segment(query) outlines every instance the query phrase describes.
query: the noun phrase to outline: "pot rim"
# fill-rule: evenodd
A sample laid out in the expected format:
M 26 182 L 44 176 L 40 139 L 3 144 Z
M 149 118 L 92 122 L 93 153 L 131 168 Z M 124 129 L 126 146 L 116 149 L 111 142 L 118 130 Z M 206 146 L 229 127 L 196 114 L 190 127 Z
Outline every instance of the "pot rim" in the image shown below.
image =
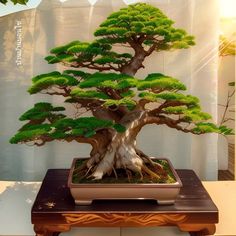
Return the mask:
M 151 157 L 149 158 L 160 160 L 165 160 L 167 161 L 174 176 L 177 182 L 173 183 L 125 183 L 108 183 L 110 184 L 102 183 L 76 183 L 76 184 L 72 182 L 72 178 L 75 166 L 76 161 L 78 160 L 85 159 L 89 159 L 88 157 L 86 158 L 74 158 L 71 166 L 68 179 L 68 183 L 67 183 L 69 188 L 141 188 L 155 188 L 159 187 L 166 188 L 181 188 L 183 185 L 179 177 L 172 164 L 168 158 L 163 158 Z

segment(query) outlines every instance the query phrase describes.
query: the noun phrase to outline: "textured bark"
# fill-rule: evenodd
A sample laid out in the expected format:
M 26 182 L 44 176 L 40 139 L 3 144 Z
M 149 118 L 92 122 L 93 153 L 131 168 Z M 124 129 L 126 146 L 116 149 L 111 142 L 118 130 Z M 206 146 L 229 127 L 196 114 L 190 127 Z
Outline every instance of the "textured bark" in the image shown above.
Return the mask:
M 141 45 L 132 41 L 130 41 L 130 45 L 131 45 L 135 52 L 134 56 L 133 57 L 128 64 L 127 64 L 121 68 L 121 73 L 127 74 L 132 76 L 136 74 L 136 73 L 140 68 L 144 67 L 143 64 L 144 61 L 146 56 L 147 56 L 145 51 Z
M 145 50 L 142 45 L 142 44 L 145 39 L 144 37 L 140 37 L 139 39 L 135 38 L 132 38 L 132 39 L 128 41 L 129 45 L 134 49 L 134 53 L 135 52 L 133 57 L 128 64 L 127 64 L 122 67 L 121 68 L 120 72 L 126 74 L 131 75 L 131 76 L 135 75 L 137 71 L 141 68 L 145 68 L 144 67 L 143 63 L 146 57 L 152 54 L 153 51 L 155 51 L 158 45 L 159 44 L 155 43 L 146 51 Z
M 139 54 L 135 52 L 135 54 L 131 61 L 126 65 L 122 67 L 121 73 L 131 75 L 131 76 L 135 75 L 138 70 L 143 67 L 144 67 L 143 64 L 144 60 L 146 56 L 144 53 Z
M 110 141 L 104 149 L 100 149 L 100 152 L 96 152 L 87 163 L 87 168 L 92 172 L 90 176 L 96 179 L 101 179 L 106 174 L 111 174 L 115 169 L 122 168 L 126 170 L 130 170 L 134 172 L 138 172 L 141 178 L 145 172 L 153 177 L 159 178 L 159 176 L 146 167 L 146 163 L 155 165 L 150 158 L 146 156 L 143 152 L 137 149 L 136 144 L 136 138 L 142 127 L 148 124 L 152 123 L 156 123 L 160 121 L 158 118 L 153 119 L 153 118 L 148 117 L 148 113 L 143 111 L 136 111 L 128 113 L 121 121 L 123 125 L 126 127 L 126 131 L 124 133 L 120 133 L 114 132 Z

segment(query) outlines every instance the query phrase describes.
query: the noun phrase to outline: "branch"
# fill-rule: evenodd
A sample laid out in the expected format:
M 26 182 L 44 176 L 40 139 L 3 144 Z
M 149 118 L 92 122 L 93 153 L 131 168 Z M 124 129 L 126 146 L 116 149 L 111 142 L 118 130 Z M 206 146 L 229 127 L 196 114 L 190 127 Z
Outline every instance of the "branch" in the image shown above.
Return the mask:
M 221 122 L 220 121 L 220 125 L 221 125 L 229 120 L 229 119 L 226 118 L 226 115 L 230 104 L 231 100 L 235 93 L 235 88 L 231 94 L 228 90 L 228 92 L 227 101 L 225 107 Z
M 181 119 L 175 120 L 165 116 L 161 116 L 155 117 L 151 116 L 147 116 L 144 120 L 142 126 L 146 125 L 147 124 L 158 124 L 156 125 L 164 124 L 171 128 L 173 128 L 177 130 L 181 131 L 185 133 L 191 133 L 201 135 L 199 134 L 204 134 L 204 132 L 199 133 L 195 133 L 190 129 L 185 128 L 180 125 L 178 125 L 182 122 L 185 122 Z
M 96 65 L 92 62 L 88 63 L 90 64 L 85 64 L 81 62 L 80 63 L 78 62 L 69 63 L 67 62 L 63 62 L 61 63 L 65 66 L 68 66 L 73 68 L 77 68 L 82 67 L 95 70 L 102 71 L 108 71 L 112 70 L 116 71 L 120 71 L 120 69 L 115 67 L 111 65 L 107 66 L 101 65 Z
M 156 48 L 158 44 L 156 41 L 154 44 L 153 42 L 153 45 L 146 51 L 145 52 L 147 56 L 151 55 L 151 54 Z
M 138 103 L 138 108 L 142 108 L 140 109 L 145 110 L 145 105 L 152 102 L 152 101 L 145 99 L 140 99 Z
M 177 101 L 165 101 L 164 103 L 159 106 L 159 107 L 155 109 L 150 111 L 149 114 L 149 115 L 154 116 L 155 116 L 160 113 L 161 113 L 163 108 L 169 107 L 172 106 L 172 107 L 177 106 L 186 105 L 185 103 Z
M 228 118 L 224 120 L 223 120 L 221 124 L 223 124 L 229 121 L 234 121 L 236 120 L 232 118 Z
M 62 86 L 56 87 L 56 85 L 55 85 L 51 86 L 51 87 L 44 90 L 42 90 L 46 92 L 42 92 L 42 91 L 39 93 L 43 94 L 52 95 L 56 95 L 66 97 L 70 96 L 71 89 L 67 86 Z M 54 87 L 57 89 L 63 90 L 65 92 L 61 92 L 59 91 L 53 90 L 53 86 Z M 50 90 L 51 88 L 51 92 Z
M 122 99 L 121 95 L 120 94 L 117 90 L 110 88 L 102 88 L 104 89 L 99 89 L 113 99 L 118 100 Z M 118 112 L 117 116 L 118 115 L 121 118 L 127 113 L 129 112 L 127 108 L 123 106 L 119 106 L 116 113 Z
M 103 106 L 104 101 L 102 101 L 94 99 L 88 99 L 78 98 L 74 98 L 76 103 L 80 104 L 82 107 L 87 108 L 91 111 L 94 117 L 101 119 L 113 120 L 117 122 L 120 120 L 123 115 L 123 112 L 122 114 L 116 111 L 113 111 Z
M 58 139 L 54 139 L 50 137 L 45 135 L 41 136 L 36 140 L 31 140 L 35 143 L 33 144 L 39 147 L 42 146 L 47 142 L 50 142 L 55 140 L 71 142 L 74 141 L 76 141 L 80 143 L 87 143 L 91 145 L 92 146 L 92 150 L 98 150 L 103 146 L 109 142 L 111 138 L 111 134 L 110 134 L 108 129 L 105 129 L 97 131 L 95 135 L 89 138 L 75 136 Z

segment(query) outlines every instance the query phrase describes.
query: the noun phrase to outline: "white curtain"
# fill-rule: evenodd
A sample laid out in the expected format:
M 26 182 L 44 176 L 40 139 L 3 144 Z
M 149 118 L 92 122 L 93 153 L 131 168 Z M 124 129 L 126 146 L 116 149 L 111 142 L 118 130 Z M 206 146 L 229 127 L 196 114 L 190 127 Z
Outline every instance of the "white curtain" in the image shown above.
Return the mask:
M 73 157 L 84 157 L 88 156 L 90 149 L 89 145 L 73 143 L 59 142 L 49 143 L 42 147 L 31 147 L 24 145 L 12 145 L 7 141 L 23 124 L 17 119 L 23 112 L 32 107 L 34 103 L 41 101 L 48 101 L 58 104 L 64 101 L 59 98 L 39 95 L 30 96 L 26 91 L 31 82 L 31 76 L 52 71 L 56 69 L 62 69 L 58 65 L 49 65 L 42 59 L 48 54 L 50 49 L 56 46 L 67 43 L 73 40 L 89 41 L 93 39 L 93 32 L 104 19 L 112 12 L 131 3 L 141 1 L 103 0 L 70 0 L 63 2 L 56 0 L 44 0 L 36 9 L 14 14 L 0 18 L 1 43 L 0 48 L 0 112 L 0 131 L 1 135 L 0 146 L 0 179 L 6 179 L 41 180 L 48 168 L 69 168 Z M 217 118 L 217 55 L 219 26 L 218 21 L 218 0 L 149 0 L 145 1 L 159 8 L 172 19 L 176 22 L 174 26 L 182 28 L 196 37 L 196 46 L 186 50 L 180 50 L 173 52 L 163 52 L 153 55 L 145 61 L 145 69 L 140 70 L 137 76 L 141 78 L 152 72 L 160 72 L 178 78 L 187 85 L 187 92 L 200 98 L 201 104 L 204 111 L 211 113 L 215 122 Z M 143 129 L 138 138 L 138 144 L 143 151 L 151 156 L 166 157 L 170 159 L 176 168 L 189 168 L 194 170 L 202 180 L 217 180 L 218 160 L 217 152 L 218 138 L 217 134 L 211 134 L 196 136 L 179 132 L 163 126 L 150 125 Z M 17 20 L 22 22 L 22 66 L 16 66 L 16 31 L 14 27 Z

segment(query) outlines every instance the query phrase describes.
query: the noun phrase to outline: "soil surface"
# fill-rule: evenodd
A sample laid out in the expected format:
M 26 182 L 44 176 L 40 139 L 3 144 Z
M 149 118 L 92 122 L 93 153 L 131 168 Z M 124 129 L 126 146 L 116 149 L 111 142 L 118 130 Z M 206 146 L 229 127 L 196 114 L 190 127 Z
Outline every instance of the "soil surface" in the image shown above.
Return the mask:
M 151 179 L 150 176 L 145 176 L 145 174 L 142 178 L 139 173 L 135 173 L 131 171 L 123 169 L 116 169 L 116 176 L 114 172 L 113 171 L 110 175 L 106 175 L 100 180 L 94 180 L 86 176 L 86 170 L 85 170 L 81 168 L 85 163 L 86 159 L 80 159 L 76 161 L 75 168 L 73 173 L 73 177 L 72 181 L 75 185 L 77 183 L 86 184 L 92 184 L 96 183 L 105 184 L 124 184 L 133 183 L 131 184 L 137 183 L 141 184 L 142 183 L 151 183 L 149 184 L 158 183 L 164 183 L 162 184 L 170 183 L 174 183 L 177 181 L 176 180 L 167 161 L 165 160 L 156 160 L 154 159 L 153 161 L 160 165 L 163 168 L 158 167 L 149 165 L 151 164 L 146 164 L 146 166 L 154 172 L 158 174 L 161 177 L 158 179 Z

